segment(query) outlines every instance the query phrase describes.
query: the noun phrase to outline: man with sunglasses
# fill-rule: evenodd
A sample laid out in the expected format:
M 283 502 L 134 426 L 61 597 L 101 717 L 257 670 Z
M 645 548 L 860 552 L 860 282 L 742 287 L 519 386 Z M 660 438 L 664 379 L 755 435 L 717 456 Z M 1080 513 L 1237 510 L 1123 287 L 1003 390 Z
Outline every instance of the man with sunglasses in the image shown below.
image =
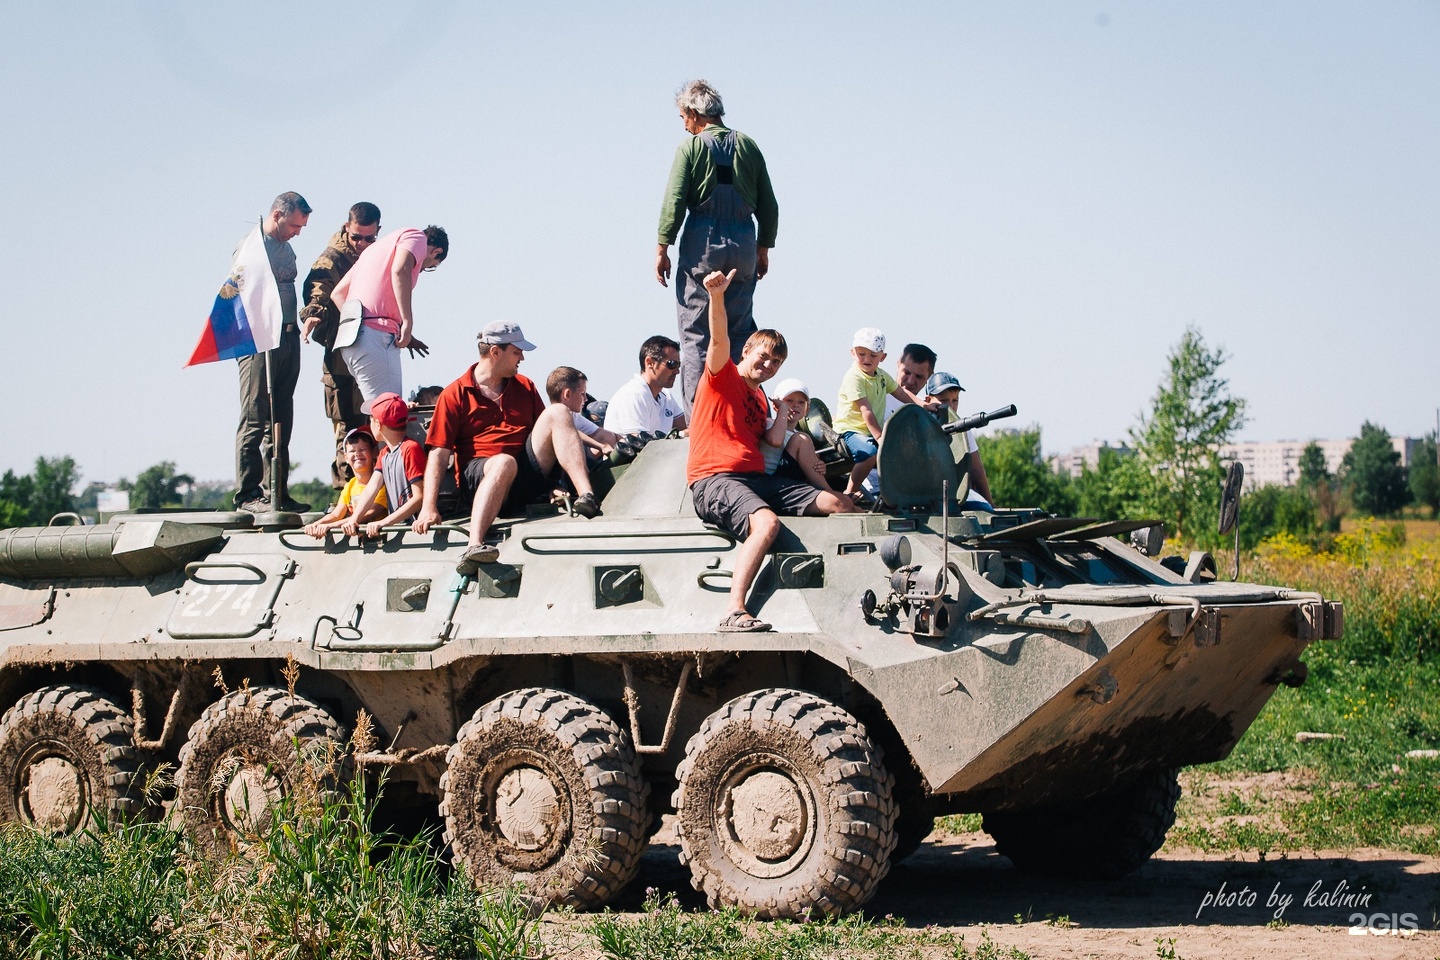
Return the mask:
M 385 393 L 403 394 L 400 349 L 409 349 L 412 356 L 428 356 L 428 347 L 413 335 L 412 291 L 422 272 L 433 271 L 448 256 L 449 238 L 442 228 L 431 225 L 422 230 L 407 227 L 378 239 L 360 254 L 352 269 L 339 281 L 330 295 L 333 303 L 342 309 L 348 300 L 360 301 L 362 321 L 355 343 L 338 349 L 366 403 Z
M 686 419 L 681 405 L 668 391 L 675 383 L 680 366 L 679 343 L 667 337 L 658 334 L 645 340 L 639 351 L 640 372 L 617 391 L 608 403 L 603 427 L 618 436 L 643 432 L 668 434 L 675 429 L 683 429 L 686 425 Z
M 339 352 L 333 349 L 340 311 L 331 298 L 334 288 L 349 271 L 362 252 L 376 241 L 380 228 L 381 211 L 374 203 L 358 202 L 350 208 L 347 221 L 331 238 L 326 248 L 312 265 L 304 284 L 306 303 L 300 314 L 302 339 L 308 343 L 313 339 L 325 348 L 322 380 L 326 415 L 333 421 L 336 440 L 336 454 L 331 467 L 333 487 L 341 490 L 353 475 L 346 457 L 344 438 L 351 430 L 368 426 L 368 416 L 361 411 L 362 397 Z

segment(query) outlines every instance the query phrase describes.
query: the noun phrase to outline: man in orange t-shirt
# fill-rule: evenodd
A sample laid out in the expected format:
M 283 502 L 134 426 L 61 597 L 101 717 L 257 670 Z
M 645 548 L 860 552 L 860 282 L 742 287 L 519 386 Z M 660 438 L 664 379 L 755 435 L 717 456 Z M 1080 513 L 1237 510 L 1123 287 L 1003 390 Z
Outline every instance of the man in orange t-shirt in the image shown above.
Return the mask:
M 766 473 L 760 442 L 768 427 L 768 403 L 758 386 L 775 375 L 789 352 L 784 339 L 776 330 L 760 329 L 747 338 L 739 364 L 731 360 L 724 292 L 736 273 L 711 272 L 703 281 L 710 298 L 710 340 L 692 411 L 687 478 L 697 515 L 741 540 L 732 572 L 729 611 L 718 627 L 721 632 L 758 632 L 771 628 L 745 610 L 746 595 L 780 528 L 777 511 L 797 516 L 852 512 L 857 509 L 851 499 L 798 480 Z

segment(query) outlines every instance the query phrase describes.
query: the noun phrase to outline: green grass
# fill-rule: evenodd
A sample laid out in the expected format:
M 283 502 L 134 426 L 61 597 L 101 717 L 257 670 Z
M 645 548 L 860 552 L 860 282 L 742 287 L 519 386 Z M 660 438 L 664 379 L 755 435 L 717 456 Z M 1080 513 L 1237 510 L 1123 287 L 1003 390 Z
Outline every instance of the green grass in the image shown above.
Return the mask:
M 1341 849 L 1373 845 L 1432 856 L 1440 853 L 1440 760 L 1407 758 L 1408 751 L 1440 748 L 1440 557 L 1433 541 L 1416 547 L 1388 541 L 1365 528 L 1339 537 L 1335 553 L 1315 554 L 1283 540 L 1246 571 L 1245 577 L 1313 589 L 1345 602 L 1345 636 L 1311 645 L 1304 657 L 1311 671 L 1307 683 L 1297 690 L 1281 687 L 1227 760 L 1195 769 L 1203 776 L 1232 780 L 1245 774 L 1290 771 L 1302 776 L 1302 797 L 1284 801 L 1258 796 L 1225 796 L 1202 816 L 1181 816 L 1169 843 L 1216 851 L 1245 850 L 1263 854 L 1292 849 Z M 1340 734 L 1343 738 L 1298 743 L 1294 735 L 1301 731 Z
M 401 838 L 374 827 L 377 798 L 358 777 L 345 797 L 314 794 L 306 801 L 282 804 L 265 834 L 247 838 L 244 852 L 218 863 L 196 857 L 187 838 L 161 824 L 95 825 L 64 840 L 19 825 L 0 830 L 0 960 L 231 960 L 375 960 L 528 960 L 598 953 L 609 960 L 807 960 L 832 957 L 945 958 L 952 960 L 1027 960 L 1026 953 L 996 943 L 983 928 L 977 939 L 934 928 L 908 929 L 899 918 L 850 917 L 801 922 L 747 920 L 734 910 L 686 912 L 675 899 L 651 892 L 640 914 L 576 918 L 542 911 L 517 891 L 477 891 L 462 874 L 448 872 L 426 837 Z
M 604 960 L 787 960 L 818 960 L 831 957 L 918 958 L 943 957 L 962 960 L 1025 960 L 1029 956 L 1016 948 L 998 945 L 984 928 L 972 949 L 963 935 L 935 928 L 908 930 L 901 919 L 890 917 L 877 921 L 857 915 L 804 922 L 746 920 L 733 910 L 686 912 L 673 897 L 663 898 L 651 889 L 640 914 L 631 916 L 604 913 L 587 924 Z
M 20 960 L 177 960 L 200 957 L 317 960 L 532 958 L 547 956 L 530 904 L 510 891 L 476 892 L 462 875 L 447 873 L 424 837 L 401 839 L 373 829 L 374 801 L 358 778 L 349 796 L 281 808 L 266 835 L 254 838 L 245 854 L 217 863 L 195 857 L 186 838 L 161 824 L 94 825 L 75 837 L 61 840 L 17 825 L 0 832 L 0 958 Z

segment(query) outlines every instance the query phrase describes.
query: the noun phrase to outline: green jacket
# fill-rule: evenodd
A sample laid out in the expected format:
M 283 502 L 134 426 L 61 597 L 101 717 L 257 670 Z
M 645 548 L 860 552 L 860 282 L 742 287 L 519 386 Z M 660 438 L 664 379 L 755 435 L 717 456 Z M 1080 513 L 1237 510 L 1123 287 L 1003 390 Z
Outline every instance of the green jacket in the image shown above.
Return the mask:
M 330 243 L 313 264 L 304 282 L 305 304 L 299 315 L 301 325 L 312 316 L 320 318 L 320 323 L 312 334 L 313 338 L 329 349 L 333 344 L 339 320 L 339 309 L 332 301 L 331 294 L 338 283 L 353 265 L 358 256 L 343 228 L 330 238 Z
M 699 135 L 690 135 L 677 149 L 661 208 L 658 242 L 665 245 L 674 244 L 687 213 L 708 198 L 715 184 L 715 167 L 709 150 Z M 734 130 L 736 142 L 734 157 L 733 184 L 741 196 L 753 209 L 758 223 L 758 247 L 774 247 L 778 223 L 778 209 L 763 155 L 754 141 L 743 133 Z M 713 124 L 706 129 L 726 130 L 723 124 Z

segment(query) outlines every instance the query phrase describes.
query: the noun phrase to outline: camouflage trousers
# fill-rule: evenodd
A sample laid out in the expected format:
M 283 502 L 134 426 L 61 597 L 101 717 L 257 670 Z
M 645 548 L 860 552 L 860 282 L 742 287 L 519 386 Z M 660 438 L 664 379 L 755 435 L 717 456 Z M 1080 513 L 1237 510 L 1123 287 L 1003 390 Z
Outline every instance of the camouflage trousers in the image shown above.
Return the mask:
M 334 424 L 335 452 L 331 465 L 332 485 L 337 490 L 342 488 L 354 474 L 346 461 L 343 440 L 349 430 L 367 425 L 369 421 L 367 415 L 361 411 L 362 397 L 358 387 L 338 352 L 326 350 L 322 379 L 326 415 Z

